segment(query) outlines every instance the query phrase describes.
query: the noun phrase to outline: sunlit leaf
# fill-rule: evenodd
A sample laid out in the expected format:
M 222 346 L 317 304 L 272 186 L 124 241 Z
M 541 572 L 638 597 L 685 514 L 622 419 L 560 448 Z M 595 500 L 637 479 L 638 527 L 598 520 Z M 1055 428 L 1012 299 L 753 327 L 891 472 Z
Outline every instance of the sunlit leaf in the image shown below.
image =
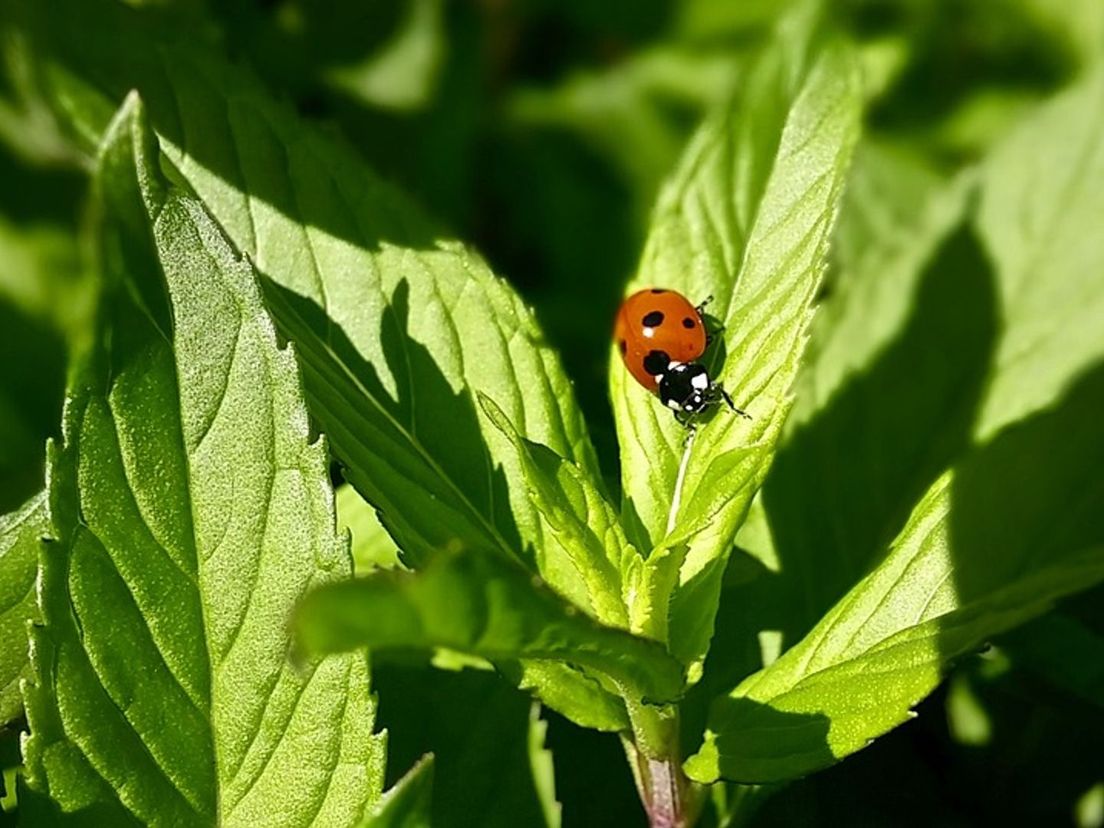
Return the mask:
M 296 626 L 304 646 L 311 652 L 339 652 L 359 647 L 375 650 L 428 650 L 441 647 L 494 661 L 529 659 L 557 661 L 591 669 L 610 678 L 622 696 L 659 703 L 675 700 L 683 689 L 683 669 L 659 644 L 600 624 L 563 599 L 517 564 L 493 556 L 456 554 L 436 559 L 419 573 L 379 572 L 364 578 L 328 585 L 309 594 L 299 607 Z
M 609 624 L 627 626 L 629 621 L 627 607 L 634 584 L 631 579 L 639 572 L 640 561 L 636 550 L 628 543 L 616 510 L 594 481 L 589 480 L 579 468 L 545 446 L 528 441 L 519 433 L 500 408 L 488 397 L 480 396 L 480 403 L 485 413 L 508 438 L 518 453 L 528 490 L 536 506 L 583 578 L 598 618 Z
M 0 517 L 0 722 L 7 724 L 20 715 L 23 706 L 19 683 L 27 674 L 28 654 L 27 624 L 37 616 L 34 588 L 40 542 L 48 532 L 49 518 L 45 494 L 40 494 L 14 513 Z
M 446 236 L 408 200 L 373 174 L 347 147 L 313 129 L 276 101 L 251 77 L 192 44 L 182 45 L 159 23 L 111 3 L 59 1 L 47 19 L 31 18 L 43 50 L 80 77 L 94 79 L 103 103 L 135 86 L 145 97 L 169 167 L 186 179 L 232 242 L 262 273 L 266 302 L 280 331 L 296 344 L 309 408 L 345 469 L 345 477 L 374 506 L 411 566 L 422 565 L 442 549 L 462 547 L 522 558 L 571 601 L 589 607 L 585 585 L 566 553 L 546 530 L 525 491 L 518 459 L 504 436 L 476 413 L 475 389 L 492 396 L 529 439 L 541 442 L 597 478 L 597 462 L 568 380 L 528 309 L 474 252 Z M 103 129 L 96 102 L 80 99 L 66 114 L 86 133 Z M 588 712 L 568 710 L 578 720 Z
M 130 98 L 114 122 L 103 147 L 96 178 L 106 282 L 95 347 L 72 381 L 66 408 L 63 443 L 51 452 L 50 507 L 55 538 L 41 556 L 41 626 L 33 631 L 32 682 L 24 686 L 31 735 L 24 750 L 30 782 L 69 811 L 99 805 L 148 823 L 255 825 L 277 812 L 290 821 L 347 826 L 380 794 L 383 744 L 372 732 L 373 711 L 364 659 L 345 657 L 291 664 L 288 619 L 296 599 L 310 586 L 349 577 L 352 563 L 336 532 L 325 445 L 310 435 L 294 357 L 278 345 L 251 267 L 234 252 L 199 202 L 160 177 L 156 144 L 145 128 L 137 98 Z
M 370 808 L 360 828 L 429 828 L 433 825 L 431 809 L 434 768 L 433 756 L 429 755 L 421 760 L 410 770 Z
M 795 406 L 761 496 L 771 534 L 787 645 L 794 643 L 881 557 L 928 486 L 965 448 L 991 350 L 996 325 L 992 288 L 980 244 L 967 226 L 969 199 L 975 188 L 970 174 L 947 183 L 915 159 L 891 146 L 865 141 L 856 157 L 835 242 L 835 263 L 828 294 L 813 325 L 808 357 L 797 378 Z
M 629 290 L 650 286 L 675 289 L 696 302 L 714 296 L 707 311 L 723 324 L 722 344 L 706 361 L 751 420 L 738 417 L 722 407 L 692 440 L 659 401 L 633 382 L 618 359 L 611 369 L 611 383 L 621 448 L 624 512 L 633 543 L 654 550 L 647 564 L 657 588 L 644 593 L 660 603 L 646 613 L 660 625 L 649 633 L 669 641 L 673 652 L 689 662 L 701 658 L 708 647 L 724 567 L 735 533 L 765 475 L 790 404 L 789 390 L 806 340 L 810 306 L 825 267 L 827 246 L 857 130 L 860 100 L 854 56 L 848 46 L 835 41 L 821 47 L 816 36 L 818 17 L 812 4 L 801 4 L 745 79 L 732 105 L 709 120 L 692 141 L 678 169 L 661 193 L 639 270 Z M 667 593 L 672 591 L 668 630 Z
M 556 798 L 555 788 L 554 757 L 552 752 L 545 746 L 548 723 L 539 717 L 540 706 L 534 703 L 531 709 L 530 724 L 528 735 L 529 756 L 534 783 L 542 808 L 546 828 L 561 828 L 562 807 Z
M 777 780 L 801 775 L 856 751 L 909 716 L 912 707 L 935 687 L 949 661 L 980 646 L 988 638 L 1045 611 L 1057 598 L 1104 580 L 1104 480 L 1095 471 L 1104 453 L 1098 414 L 1104 404 L 1104 328 L 1085 323 L 1104 300 L 1104 284 L 1096 277 L 1104 266 L 1104 252 L 1093 233 L 1104 210 L 1104 196 L 1094 182 L 1104 173 L 1104 68 L 1052 101 L 996 150 L 983 169 L 979 231 L 994 257 L 994 294 L 1004 320 L 969 445 L 956 463 L 933 483 L 889 548 L 885 558 L 821 620 L 799 644 L 716 702 L 703 748 L 686 765 L 694 779 Z
M 379 568 L 391 569 L 400 566 L 395 542 L 382 526 L 373 507 L 365 501 L 354 488 L 346 484 L 338 488 L 335 493 L 335 503 L 339 529 L 349 532 L 355 572 L 365 574 Z

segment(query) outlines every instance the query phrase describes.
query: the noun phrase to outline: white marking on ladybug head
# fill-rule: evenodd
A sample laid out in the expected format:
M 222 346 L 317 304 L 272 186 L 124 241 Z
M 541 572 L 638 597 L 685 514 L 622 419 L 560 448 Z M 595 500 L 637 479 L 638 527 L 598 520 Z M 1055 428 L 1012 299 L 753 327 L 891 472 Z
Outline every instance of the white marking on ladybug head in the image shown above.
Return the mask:
M 667 402 L 667 406 L 675 410 L 679 410 L 681 406 L 677 400 L 672 399 Z
M 705 391 L 709 385 L 709 378 L 704 372 L 691 378 L 691 384 L 694 388 Z

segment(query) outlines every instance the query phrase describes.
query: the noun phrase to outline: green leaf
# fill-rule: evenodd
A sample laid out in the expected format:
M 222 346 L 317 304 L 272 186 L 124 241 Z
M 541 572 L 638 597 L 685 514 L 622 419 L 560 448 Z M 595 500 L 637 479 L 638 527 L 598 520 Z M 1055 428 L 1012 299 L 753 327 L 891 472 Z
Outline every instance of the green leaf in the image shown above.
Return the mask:
M 610 732 L 627 731 L 631 725 L 625 705 L 621 698 L 605 689 L 598 681 L 564 664 L 551 661 L 522 661 L 515 670 L 507 673 L 516 683 L 519 689 L 529 691 L 551 709 L 562 712 L 580 727 Z
M 686 763 L 689 774 L 703 782 L 722 776 L 747 781 L 775 780 L 804 774 L 855 751 L 908 717 L 911 707 L 935 687 L 948 661 L 981 645 L 988 638 L 1045 611 L 1055 599 L 1104 580 L 1104 482 L 1096 472 L 1104 453 L 1098 414 L 1104 404 L 1104 329 L 1087 323 L 1087 314 L 1104 302 L 1104 285 L 1096 276 L 1104 266 L 1104 252 L 1093 234 L 1104 209 L 1104 195 L 1094 183 L 1104 172 L 1104 68 L 1051 102 L 999 147 L 983 168 L 979 228 L 997 268 L 995 292 L 1004 322 L 968 449 L 928 490 L 880 564 L 830 611 L 800 644 L 715 703 L 703 749 Z
M 801 4 L 748 75 L 732 105 L 704 125 L 687 149 L 679 168 L 661 194 L 638 272 L 629 291 L 652 285 L 675 289 L 697 301 L 713 295 L 708 311 L 724 325 L 723 364 L 716 349 L 707 362 L 751 420 L 720 410 L 689 442 L 686 431 L 653 396 L 633 382 L 617 359 L 611 369 L 611 385 L 621 448 L 624 510 L 634 544 L 653 551 L 647 565 L 659 587 L 642 593 L 659 603 L 645 612 L 658 625 L 648 633 L 670 642 L 671 651 L 688 662 L 702 658 L 708 646 L 724 567 L 734 537 L 767 470 L 790 403 L 789 391 L 805 341 L 812 301 L 825 266 L 826 250 L 858 124 L 860 97 L 853 51 L 837 41 L 818 49 L 812 38 L 818 22 L 814 4 Z M 672 587 L 669 623 L 665 600 Z
M 946 700 L 946 713 L 948 729 L 952 739 L 959 745 L 974 747 L 985 747 L 991 743 L 993 727 L 992 719 L 983 700 L 979 696 L 970 679 L 970 675 L 964 671 L 953 674 L 949 679 Z
M 142 94 L 169 158 L 235 243 L 268 279 L 265 292 L 278 324 L 299 346 L 309 405 L 349 470 L 350 480 L 378 509 L 406 552 L 421 561 L 458 538 L 509 551 L 552 549 L 541 573 L 571 595 L 582 595 L 581 584 L 555 544 L 542 543 L 538 517 L 522 490 L 520 468 L 506 440 L 489 424 L 481 427 L 471 388 L 493 396 L 527 435 L 596 473 L 593 453 L 566 377 L 520 299 L 470 250 L 448 238 L 399 193 L 384 184 L 343 146 L 306 126 L 251 79 L 203 51 L 171 46 L 171 37 L 129 10 L 96 1 L 72 4 L 72 24 L 38 32 L 59 57 L 98 79 L 108 95 L 136 86 Z M 122 61 L 116 47 L 123 38 L 140 41 Z
M 363 828 L 428 828 L 432 826 L 431 809 L 434 772 L 434 757 L 428 754 L 414 766 L 370 808 L 361 824 Z
M 671 103 L 700 114 L 726 99 L 732 90 L 736 62 L 731 50 L 690 48 L 665 44 L 632 55 L 601 71 L 575 74 L 554 88 L 535 87 L 516 90 L 508 104 L 509 122 L 527 129 L 555 129 L 572 131 L 617 169 L 623 179 L 632 189 L 632 202 L 640 224 L 646 228 L 647 216 L 663 177 L 676 162 L 689 129 L 683 112 L 675 110 Z
M 433 824 L 436 828 L 510 828 L 542 825 L 546 784 L 542 769 L 533 766 L 532 732 L 535 726 L 531 715 L 535 702 L 493 672 L 472 670 L 444 671 L 425 666 L 411 666 L 411 658 L 393 659 L 383 655 L 373 658 L 373 687 L 381 699 L 380 720 L 389 729 L 388 760 L 394 767 L 405 768 L 430 751 L 434 755 Z
M 797 378 L 795 405 L 762 494 L 773 543 L 787 645 L 794 643 L 880 559 L 929 485 L 965 449 L 996 332 L 993 290 L 981 245 L 967 226 L 969 200 L 977 186 L 969 173 L 947 183 L 893 146 L 867 141 L 858 152 L 836 238 L 836 266 L 826 299 L 813 325 L 808 357 Z
M 3 215 L 7 204 L 0 204 L 0 327 L 6 332 L 0 340 L 0 461 L 0 511 L 14 510 L 44 485 L 45 441 L 57 431 L 64 388 L 66 344 L 78 338 L 83 301 L 88 293 L 86 281 L 81 279 L 73 230 L 55 221 L 19 221 Z M 10 169 L 0 154 L 0 176 L 12 190 L 12 196 L 5 195 L 4 201 L 17 201 L 21 196 L 14 195 L 34 182 Z
M 1054 685 L 1104 708 L 1104 635 L 1073 615 L 1056 611 L 1020 628 L 1001 639 L 1000 645 L 1018 669 L 1027 669 Z
M 580 468 L 545 446 L 523 438 L 498 405 L 487 396 L 479 394 L 479 402 L 486 415 L 507 438 L 517 451 L 529 493 L 548 526 L 585 581 L 597 618 L 607 624 L 629 627 L 627 605 L 634 587 L 631 576 L 638 574 L 640 561 L 637 552 L 628 542 L 616 510 L 596 484 L 587 478 Z
M 753 559 L 734 557 L 727 568 L 714 637 L 702 681 L 683 711 L 688 733 L 704 729 L 708 702 L 766 665 L 799 640 L 886 552 L 889 540 L 900 531 L 916 501 L 964 445 L 977 392 L 971 386 L 983 372 L 992 334 L 992 294 L 979 244 L 963 227 L 969 195 L 976 189 L 969 174 L 947 183 L 912 155 L 883 140 L 865 139 L 857 150 L 833 244 L 834 268 L 829 272 L 795 388 L 795 403 L 769 474 L 735 540 Z
M 296 625 L 302 643 L 310 652 L 339 652 L 355 648 L 425 650 L 441 647 L 490 660 L 527 659 L 561 661 L 610 677 L 620 696 L 657 703 L 673 701 L 681 694 L 684 682 L 683 668 L 659 644 L 598 623 L 515 563 L 491 555 L 457 554 L 439 557 L 418 573 L 379 572 L 360 579 L 327 585 L 309 594 L 300 605 Z
M 349 533 L 355 573 L 366 574 L 378 568 L 393 569 L 401 566 L 395 543 L 380 523 L 374 508 L 359 495 L 354 488 L 346 484 L 338 488 L 334 494 L 338 525 L 341 530 Z
M 411 566 L 420 566 L 444 549 L 484 550 L 525 560 L 562 594 L 581 606 L 590 606 L 585 585 L 566 552 L 547 531 L 526 492 L 518 459 L 505 437 L 476 413 L 474 388 L 494 398 L 530 440 L 541 442 L 597 480 L 597 461 L 568 380 L 528 309 L 473 251 L 452 240 L 338 142 L 304 125 L 289 109 L 274 102 L 255 80 L 191 44 L 182 45 L 155 20 L 103 0 L 60 0 L 47 15 L 28 10 L 38 48 L 112 98 L 136 87 L 142 94 L 171 166 L 188 181 L 232 242 L 264 276 L 265 300 L 281 332 L 296 343 L 308 405 L 352 485 L 374 506 Z M 81 101 L 67 115 L 87 130 L 97 128 L 96 107 Z M 591 714 L 584 710 L 564 710 L 578 721 Z
M 540 802 L 546 828 L 560 828 L 562 819 L 562 805 L 557 801 L 555 789 L 554 755 L 545 745 L 548 726 L 548 722 L 540 718 L 540 706 L 535 702 L 531 708 L 528 742 L 529 754 L 533 782 Z
M 945 523 L 952 508 L 952 478 L 948 475 L 920 505 L 887 561 L 849 593 L 801 643 L 787 651 L 776 663 L 745 680 L 727 696 L 715 701 L 703 747 L 685 763 L 687 772 L 696 781 L 711 782 L 720 777 L 746 783 L 776 782 L 808 774 L 860 749 L 913 715 L 912 708 L 940 683 L 947 661 L 979 647 L 986 639 L 1047 610 L 1057 598 L 1104 578 L 1104 546 L 1066 558 L 974 600 L 956 594 Z
M 3 265 L 0 269 L 0 296 L 28 315 L 48 325 L 58 333 L 70 338 L 78 338 L 87 315 L 92 293 L 89 282 L 81 269 L 74 228 L 54 221 L 17 221 L 0 214 L 0 249 Z M 30 183 L 19 180 L 18 185 Z
M 23 704 L 19 683 L 28 673 L 28 648 L 27 625 L 38 616 L 34 591 L 40 541 L 48 533 L 49 521 L 47 500 L 44 493 L 33 498 L 16 512 L 0 517 L 0 723 L 6 725 L 22 714 Z
M 974 428 L 975 441 L 989 440 L 999 429 L 1049 405 L 1075 381 L 1094 360 L 1104 359 L 1104 338 L 1099 321 L 1104 313 L 1104 290 L 1092 275 L 1104 259 L 1097 232 L 1104 212 L 1104 193 L 1090 183 L 1104 171 L 1104 125 L 1104 68 L 1099 67 L 1075 87 L 1055 99 L 996 149 L 983 168 L 984 186 L 977 227 L 997 271 L 997 290 L 1006 326 L 996 349 L 991 382 Z
M 758 29 L 765 28 L 793 3 L 788 0 L 746 0 L 740 3 L 732 3 L 725 0 L 688 0 L 680 5 L 677 20 L 677 30 L 681 36 L 690 40 L 709 40 L 724 36 L 746 35 Z
M 371 733 L 374 711 L 364 659 L 347 657 L 291 664 L 288 619 L 295 601 L 309 586 L 349 577 L 352 563 L 336 532 L 325 445 L 311 437 L 293 355 L 279 348 L 251 267 L 233 251 L 199 202 L 160 177 L 156 146 L 133 96 L 118 115 L 105 141 L 96 176 L 106 282 L 94 348 L 73 378 L 64 418 L 64 443 L 50 451 L 50 507 L 56 541 L 41 556 L 42 625 L 33 631 L 33 682 L 24 686 L 31 735 L 24 751 L 31 783 L 70 811 L 96 805 L 147 823 L 250 825 L 272 820 L 348 825 L 380 794 L 383 754 L 381 738 Z
M 1069 57 L 1090 66 L 1104 54 L 1104 7 L 1092 0 L 1063 0 L 1059 2 L 1049 2 L 1045 0 L 1012 0 L 1012 6 L 1026 16 L 1034 29 L 1033 34 L 1043 33 L 1051 38 L 1067 52 Z
M 336 89 L 343 90 L 370 105 L 401 110 L 417 110 L 425 107 L 431 102 L 442 66 L 446 44 L 443 28 L 443 0 L 408 0 L 398 28 L 382 48 L 356 63 L 326 68 L 324 76 Z

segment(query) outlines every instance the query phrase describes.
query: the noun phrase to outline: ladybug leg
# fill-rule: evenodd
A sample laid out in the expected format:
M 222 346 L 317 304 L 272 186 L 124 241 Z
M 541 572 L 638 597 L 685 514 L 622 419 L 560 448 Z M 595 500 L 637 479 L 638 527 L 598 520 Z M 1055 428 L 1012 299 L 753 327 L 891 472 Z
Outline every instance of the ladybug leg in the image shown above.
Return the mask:
M 707 305 L 714 301 L 714 297 L 711 293 L 697 305 L 695 309 L 700 317 L 704 317 L 704 310 Z
M 751 420 L 753 418 L 743 410 L 735 406 L 731 397 L 723 387 L 719 384 L 716 385 L 716 390 L 732 411 L 744 418 Z

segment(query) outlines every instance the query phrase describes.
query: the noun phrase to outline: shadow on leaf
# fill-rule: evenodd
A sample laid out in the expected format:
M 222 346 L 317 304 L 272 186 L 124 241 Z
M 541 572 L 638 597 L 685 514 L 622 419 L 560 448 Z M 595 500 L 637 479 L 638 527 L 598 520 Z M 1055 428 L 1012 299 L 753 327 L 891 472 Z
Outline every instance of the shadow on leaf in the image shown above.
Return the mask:
M 367 500 L 381 510 L 381 519 L 400 543 L 411 565 L 423 565 L 421 546 L 406 542 L 409 522 L 431 514 L 397 514 L 380 502 L 384 483 L 378 473 L 364 469 L 359 461 L 363 451 L 385 453 L 396 444 L 410 444 L 409 453 L 421 461 L 416 474 L 440 474 L 447 478 L 443 496 L 452 496 L 458 509 L 465 502 L 488 523 L 484 527 L 471 515 L 467 516 L 477 537 L 492 526 L 508 549 L 533 566 L 532 549 L 523 547 L 509 504 L 508 484 L 502 469 L 493 462 L 482 431 L 470 389 L 455 392 L 427 349 L 408 334 L 410 286 L 401 279 L 381 315 L 380 337 L 387 368 L 394 382 L 395 392 L 386 389 L 377 368 L 364 359 L 338 325 L 314 301 L 301 296 L 266 277 L 262 281 L 265 296 L 282 335 L 295 342 L 303 359 L 304 383 L 309 398 L 313 398 L 312 410 L 345 468 L 347 478 Z M 471 537 L 451 537 L 449 525 L 441 525 L 434 545 L 445 549 Z M 372 423 L 373 428 L 353 433 L 349 412 Z M 325 330 L 325 344 L 317 335 Z M 392 474 L 404 471 L 391 466 Z M 387 448 L 381 440 L 393 441 Z
M 1069 557 L 1104 544 L 1104 478 L 1098 472 L 1104 460 L 1104 431 L 1100 426 L 1104 402 L 1104 363 L 1084 373 L 1056 404 L 1002 430 L 987 443 L 973 450 L 957 468 L 953 483 L 949 544 L 954 561 L 954 585 L 960 602 L 972 601 L 1061 563 Z
M 835 761 L 835 757 L 828 745 L 829 719 L 823 715 L 791 713 L 745 698 L 722 696 L 713 705 L 711 724 L 716 733 L 714 746 L 719 755 L 719 769 L 723 778 L 737 782 L 766 783 L 790 779 L 795 762 L 808 767 L 823 767 Z
M 763 490 L 782 577 L 792 592 L 789 602 L 792 610 L 784 628 L 786 644 L 796 642 L 861 576 L 880 561 L 914 505 L 935 478 L 966 449 L 998 328 L 995 294 L 989 267 L 972 229 L 965 225 L 946 240 L 922 274 L 908 318 L 897 336 L 868 368 L 852 376 L 810 420 L 800 425 L 781 447 Z

